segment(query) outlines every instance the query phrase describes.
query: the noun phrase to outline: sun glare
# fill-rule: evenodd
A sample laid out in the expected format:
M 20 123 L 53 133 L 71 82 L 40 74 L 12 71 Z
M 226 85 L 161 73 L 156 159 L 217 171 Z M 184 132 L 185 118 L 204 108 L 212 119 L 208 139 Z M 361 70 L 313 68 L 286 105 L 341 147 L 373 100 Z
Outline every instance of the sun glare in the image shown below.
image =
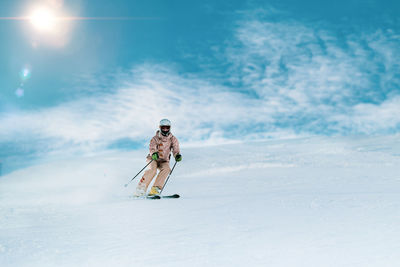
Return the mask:
M 56 17 L 52 11 L 46 8 L 36 8 L 32 13 L 30 17 L 30 21 L 35 28 L 40 31 L 47 32 L 54 30 L 56 27 L 57 21 Z

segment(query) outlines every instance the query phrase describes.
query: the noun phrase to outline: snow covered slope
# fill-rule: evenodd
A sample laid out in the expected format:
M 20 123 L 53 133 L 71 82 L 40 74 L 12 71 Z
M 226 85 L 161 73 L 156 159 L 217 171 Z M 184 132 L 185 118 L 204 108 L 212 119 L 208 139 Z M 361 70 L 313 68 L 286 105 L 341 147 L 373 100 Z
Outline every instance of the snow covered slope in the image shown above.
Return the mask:
M 400 266 L 400 137 L 395 136 L 375 138 L 312 138 L 232 144 L 200 148 L 182 146 L 183 161 L 178 164 L 165 190 L 165 194 L 180 193 L 181 199 L 139 200 L 128 198 L 134 191 L 136 180 L 127 189 L 123 185 L 144 166 L 146 151 L 124 152 L 112 152 L 94 157 L 84 157 L 38 165 L 12 173 L 0 179 L 0 266 L 297 266 Z

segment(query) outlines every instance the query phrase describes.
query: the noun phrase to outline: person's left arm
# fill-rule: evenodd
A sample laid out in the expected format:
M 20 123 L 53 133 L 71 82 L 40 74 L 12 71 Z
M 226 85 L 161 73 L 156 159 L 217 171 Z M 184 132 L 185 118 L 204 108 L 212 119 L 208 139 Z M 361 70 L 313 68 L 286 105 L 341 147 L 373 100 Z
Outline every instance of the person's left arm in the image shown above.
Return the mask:
M 181 161 L 182 159 L 182 157 L 180 153 L 179 141 L 178 140 L 174 135 L 172 138 L 172 147 L 173 155 L 176 160 L 177 161 Z

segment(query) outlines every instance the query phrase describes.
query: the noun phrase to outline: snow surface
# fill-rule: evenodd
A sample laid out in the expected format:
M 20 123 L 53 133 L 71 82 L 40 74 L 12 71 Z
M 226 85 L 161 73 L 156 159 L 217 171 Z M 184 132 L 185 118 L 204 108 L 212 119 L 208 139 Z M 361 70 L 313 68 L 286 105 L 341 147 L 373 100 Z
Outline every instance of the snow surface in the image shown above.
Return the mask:
M 144 166 L 146 151 L 118 152 L 45 163 L 14 172 L 0 179 L 0 266 L 237 266 L 400 266 L 400 137 L 392 136 L 369 138 L 312 138 L 232 144 L 206 147 L 182 147 L 183 161 L 178 164 L 165 190 L 165 194 L 180 193 L 181 199 L 141 200 L 128 198 L 135 190 L 136 180 L 127 189 L 123 186 Z

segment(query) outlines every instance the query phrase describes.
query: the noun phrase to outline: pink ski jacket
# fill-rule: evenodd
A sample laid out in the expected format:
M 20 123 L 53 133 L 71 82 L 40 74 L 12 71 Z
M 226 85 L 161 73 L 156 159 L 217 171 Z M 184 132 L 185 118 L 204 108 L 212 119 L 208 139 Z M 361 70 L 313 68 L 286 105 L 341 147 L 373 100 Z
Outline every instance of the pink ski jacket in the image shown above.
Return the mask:
M 159 154 L 159 161 L 165 161 L 169 162 L 170 158 L 170 154 L 172 150 L 172 152 L 174 157 L 178 154 L 180 154 L 180 151 L 178 139 L 171 133 L 168 134 L 168 136 L 163 136 L 158 129 L 155 136 L 151 139 L 149 147 L 150 154 L 146 157 L 151 160 L 151 155 L 156 152 L 160 153 Z

